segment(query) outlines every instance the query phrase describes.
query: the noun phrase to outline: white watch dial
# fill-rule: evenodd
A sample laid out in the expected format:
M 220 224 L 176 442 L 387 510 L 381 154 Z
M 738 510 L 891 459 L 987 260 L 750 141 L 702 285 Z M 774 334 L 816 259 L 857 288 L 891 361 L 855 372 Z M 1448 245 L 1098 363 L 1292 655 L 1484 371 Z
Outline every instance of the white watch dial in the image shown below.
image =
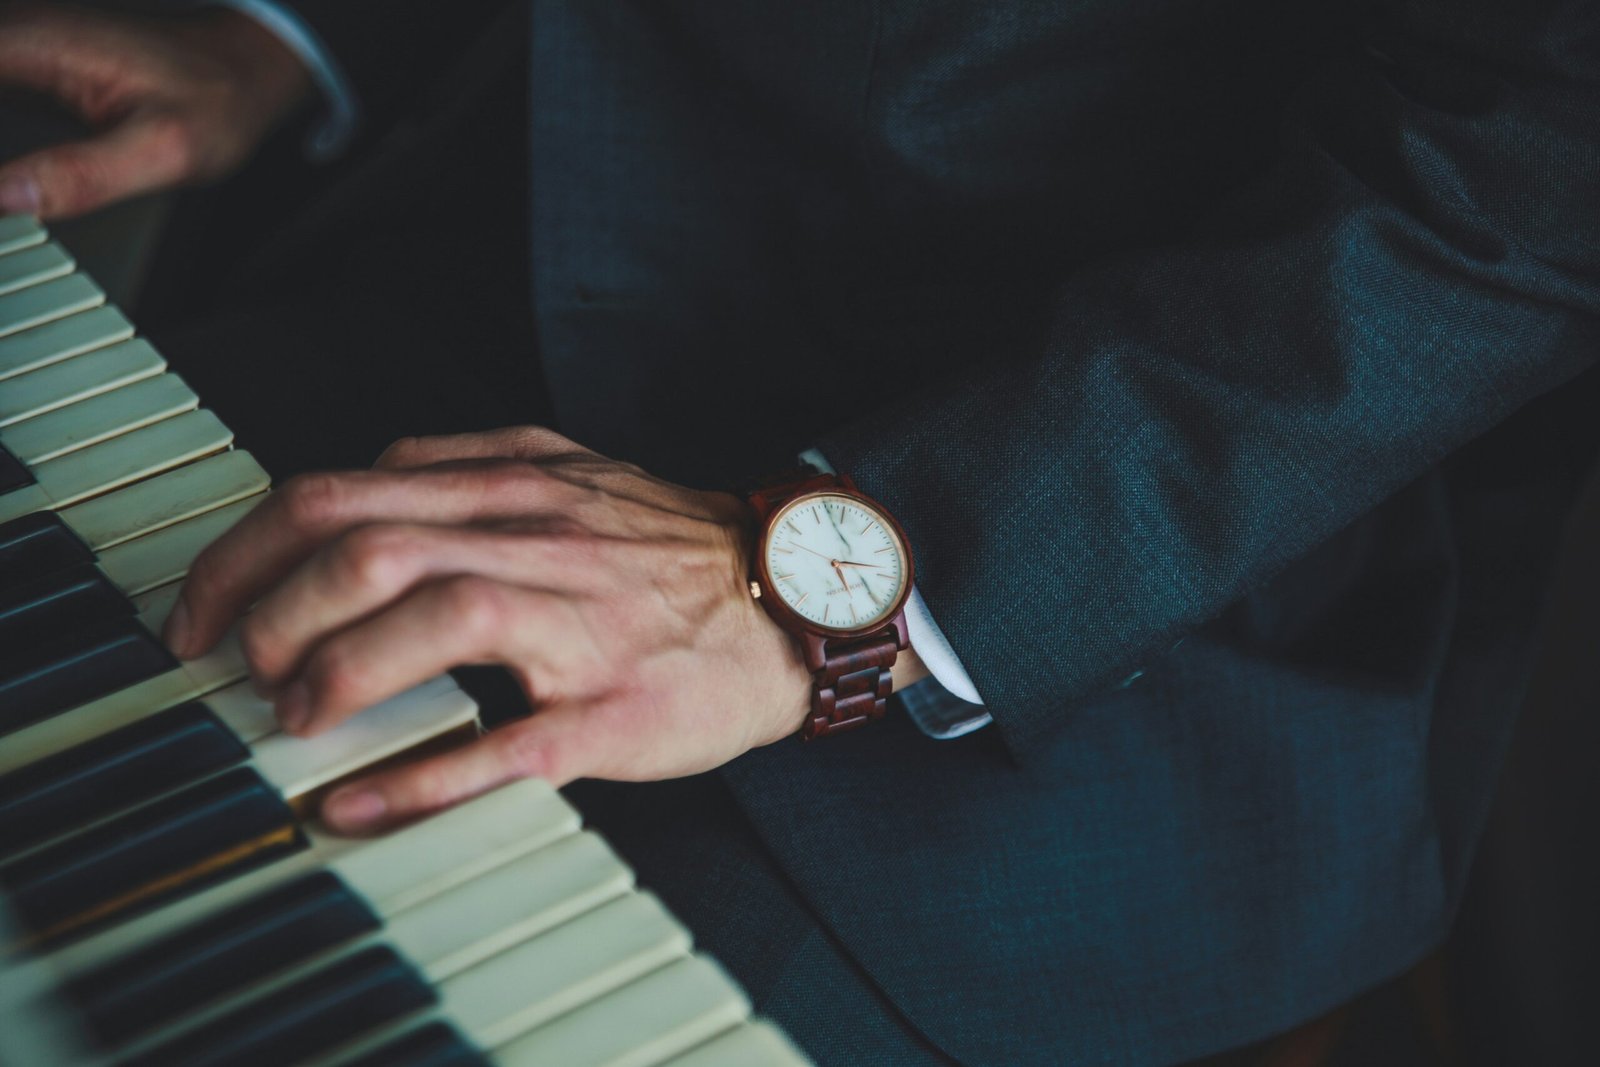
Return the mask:
M 851 497 L 825 493 L 804 496 L 784 506 L 769 525 L 763 559 L 772 588 L 790 609 L 817 625 L 846 632 L 885 621 L 900 601 L 907 579 L 906 551 L 899 536 L 876 510 Z

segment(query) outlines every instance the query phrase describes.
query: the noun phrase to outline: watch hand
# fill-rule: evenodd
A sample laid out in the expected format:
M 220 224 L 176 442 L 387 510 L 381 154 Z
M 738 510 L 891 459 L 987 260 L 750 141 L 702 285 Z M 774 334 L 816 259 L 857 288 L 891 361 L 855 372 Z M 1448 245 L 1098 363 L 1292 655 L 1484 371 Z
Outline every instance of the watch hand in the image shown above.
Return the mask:
M 845 591 L 849 596 L 850 588 L 842 570 L 836 562 L 833 569 L 838 576 Z
M 831 566 L 834 564 L 833 558 L 809 548 L 794 541 L 791 541 L 787 543 L 792 547 L 797 548 L 827 560 Z
M 858 562 L 843 560 L 831 561 L 840 566 L 846 566 L 871 569 L 883 569 L 883 565 L 879 564 L 867 564 Z

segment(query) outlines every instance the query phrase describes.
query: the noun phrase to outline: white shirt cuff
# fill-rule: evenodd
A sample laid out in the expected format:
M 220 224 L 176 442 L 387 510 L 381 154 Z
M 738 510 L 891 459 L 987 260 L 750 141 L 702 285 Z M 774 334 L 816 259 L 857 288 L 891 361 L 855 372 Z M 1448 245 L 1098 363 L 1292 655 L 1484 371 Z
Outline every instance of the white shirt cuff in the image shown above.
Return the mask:
M 359 103 L 346 77 L 315 30 L 292 10 L 270 0 L 212 0 L 216 5 L 233 9 L 254 20 L 275 36 L 302 61 L 323 95 L 327 105 L 327 112 L 312 130 L 306 142 L 306 155 L 315 162 L 325 162 L 337 157 L 348 145 L 359 123 L 360 115 Z
M 959 737 L 989 724 L 992 720 L 968 673 L 946 637 L 935 621 L 919 591 L 914 586 L 904 608 L 910 644 L 943 692 L 928 692 L 927 681 L 901 691 L 902 702 L 925 734 L 940 739 Z M 813 448 L 802 453 L 800 461 L 828 473 L 837 473 L 820 451 Z

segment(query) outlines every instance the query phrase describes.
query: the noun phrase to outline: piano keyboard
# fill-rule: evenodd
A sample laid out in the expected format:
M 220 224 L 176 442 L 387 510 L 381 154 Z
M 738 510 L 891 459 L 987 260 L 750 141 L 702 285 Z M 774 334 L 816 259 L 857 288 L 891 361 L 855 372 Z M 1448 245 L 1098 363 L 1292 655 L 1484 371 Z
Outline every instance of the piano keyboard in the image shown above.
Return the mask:
M 457 743 L 476 731 L 476 707 L 444 676 L 371 708 L 318 739 L 293 739 L 279 732 L 269 704 L 252 693 L 236 641 L 183 664 L 157 638 L 194 555 L 265 497 L 268 477 L 62 249 L 32 219 L 0 217 L 0 898 L 0 1064 L 222 1065 L 595 1067 L 795 1067 L 807 1061 L 776 1028 L 751 1016 L 748 1001 L 712 961 L 693 952 L 691 938 L 554 790 L 537 781 L 518 782 L 377 839 L 336 839 L 309 817 L 319 793 L 354 772 L 421 746 Z

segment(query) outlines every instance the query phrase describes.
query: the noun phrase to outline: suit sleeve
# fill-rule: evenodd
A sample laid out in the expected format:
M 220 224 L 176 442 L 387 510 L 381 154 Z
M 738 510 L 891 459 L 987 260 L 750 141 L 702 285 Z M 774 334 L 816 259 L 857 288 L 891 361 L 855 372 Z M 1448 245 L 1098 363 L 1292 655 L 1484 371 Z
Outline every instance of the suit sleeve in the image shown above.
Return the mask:
M 382 128 L 417 98 L 418 92 L 513 6 L 505 0 L 427 0 L 399 3 L 376 0 L 277 0 L 277 6 L 292 11 L 313 33 L 346 78 L 368 122 Z
M 1594 5 L 1518 0 L 1418 0 L 1377 10 L 1351 47 L 1307 81 L 1290 109 L 1272 166 L 1205 218 L 1184 244 L 1110 258 L 1061 282 L 1044 338 L 1028 350 L 987 354 L 881 417 L 822 438 L 818 447 L 903 520 L 918 552 L 919 586 L 1014 751 L 1046 739 L 1080 700 L 1113 684 L 1523 403 L 1585 369 L 1600 351 L 1600 22 Z

